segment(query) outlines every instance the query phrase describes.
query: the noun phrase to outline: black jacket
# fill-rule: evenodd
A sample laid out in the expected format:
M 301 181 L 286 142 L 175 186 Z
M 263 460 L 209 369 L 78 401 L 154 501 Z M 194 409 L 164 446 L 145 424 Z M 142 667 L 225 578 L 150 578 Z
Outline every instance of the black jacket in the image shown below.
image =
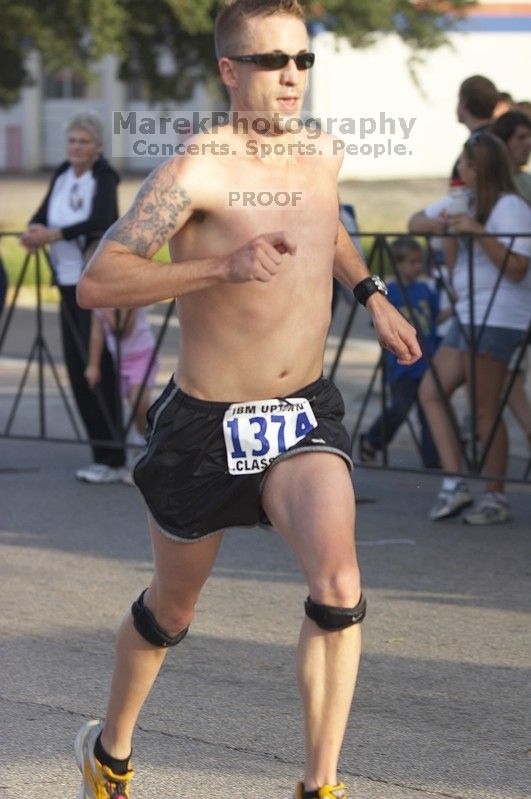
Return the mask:
M 89 217 L 86 221 L 73 225 L 61 228 L 63 239 L 69 240 L 82 236 L 86 236 L 85 250 L 94 240 L 99 239 L 104 233 L 118 218 L 117 186 L 120 179 L 117 173 L 101 155 L 94 163 L 91 170 L 95 179 L 96 185 L 91 212 Z M 30 224 L 35 223 L 47 225 L 48 204 L 55 183 L 58 177 L 70 167 L 70 163 L 66 160 L 56 171 L 53 176 L 47 193 L 42 203 L 30 220 Z

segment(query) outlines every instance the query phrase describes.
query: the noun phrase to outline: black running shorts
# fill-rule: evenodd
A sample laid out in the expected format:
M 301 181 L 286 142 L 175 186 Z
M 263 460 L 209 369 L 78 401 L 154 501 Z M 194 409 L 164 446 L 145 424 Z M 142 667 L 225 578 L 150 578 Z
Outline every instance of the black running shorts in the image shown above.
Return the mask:
M 176 386 L 172 379 L 148 412 L 147 448 L 134 469 L 134 481 L 141 491 L 151 514 L 163 533 L 180 540 L 193 541 L 228 527 L 269 524 L 260 502 L 261 489 L 271 465 L 259 473 L 240 475 L 229 474 L 223 428 L 223 417 L 230 403 L 202 401 L 186 394 Z M 303 397 L 309 401 L 318 426 L 292 447 L 275 458 L 273 464 L 302 452 L 321 451 L 337 454 L 352 468 L 350 438 L 343 424 L 344 404 L 338 389 L 328 380 L 322 378 L 300 390 L 291 392 L 291 397 Z

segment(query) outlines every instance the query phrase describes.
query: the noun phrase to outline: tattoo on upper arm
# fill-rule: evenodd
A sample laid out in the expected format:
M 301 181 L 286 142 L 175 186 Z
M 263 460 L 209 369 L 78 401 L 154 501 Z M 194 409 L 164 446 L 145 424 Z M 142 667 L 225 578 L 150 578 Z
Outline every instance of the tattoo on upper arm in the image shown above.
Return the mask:
M 191 204 L 191 198 L 183 187 L 175 182 L 166 164 L 162 164 L 145 182 L 139 191 L 132 206 L 126 214 L 109 228 L 103 239 L 115 241 L 123 244 L 134 253 L 145 257 L 149 251 L 156 252 L 170 237 L 177 228 L 179 215 Z

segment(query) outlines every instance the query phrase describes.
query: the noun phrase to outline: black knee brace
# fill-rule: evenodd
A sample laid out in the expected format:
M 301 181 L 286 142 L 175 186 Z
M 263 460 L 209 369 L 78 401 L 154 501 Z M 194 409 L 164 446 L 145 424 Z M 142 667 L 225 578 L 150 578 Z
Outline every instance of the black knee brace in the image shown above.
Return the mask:
M 144 605 L 144 595 L 147 589 L 145 589 L 139 597 L 133 604 L 131 608 L 134 626 L 137 631 L 146 641 L 155 646 L 162 647 L 171 647 L 176 645 L 184 638 L 188 631 L 188 626 L 183 630 L 174 636 L 170 636 L 157 622 L 152 612 Z
M 353 625 L 361 623 L 365 617 L 367 604 L 365 598 L 361 595 L 359 603 L 353 608 L 336 607 L 315 603 L 309 595 L 305 602 L 305 611 L 307 616 L 323 629 L 330 631 L 342 630 Z

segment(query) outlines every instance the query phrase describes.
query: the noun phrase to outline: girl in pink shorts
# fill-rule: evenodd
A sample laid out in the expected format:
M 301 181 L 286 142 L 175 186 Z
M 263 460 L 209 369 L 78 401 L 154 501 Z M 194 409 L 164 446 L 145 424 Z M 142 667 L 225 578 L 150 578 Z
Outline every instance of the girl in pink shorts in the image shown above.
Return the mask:
M 108 349 L 119 366 L 122 396 L 127 398 L 132 408 L 136 408 L 134 419 L 136 429 L 143 438 L 146 427 L 146 415 L 150 402 L 150 390 L 155 383 L 158 361 L 156 357 L 152 360 L 155 347 L 155 340 L 144 308 L 131 309 L 95 309 L 92 314 L 88 362 L 85 372 L 85 377 L 92 389 L 99 382 L 101 357 L 105 340 Z

